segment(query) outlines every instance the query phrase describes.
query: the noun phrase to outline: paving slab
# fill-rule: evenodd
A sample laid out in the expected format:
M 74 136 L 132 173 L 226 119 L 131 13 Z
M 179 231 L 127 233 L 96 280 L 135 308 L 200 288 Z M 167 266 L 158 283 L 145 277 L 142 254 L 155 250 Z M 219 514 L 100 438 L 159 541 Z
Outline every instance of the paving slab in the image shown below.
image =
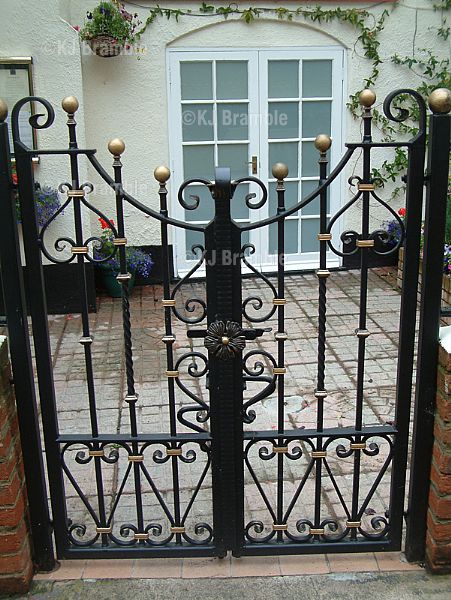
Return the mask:
M 271 600 L 331 600 L 361 600 L 366 597 L 375 600 L 449 600 L 451 585 L 451 576 L 432 576 L 422 572 L 396 572 L 388 573 L 358 572 L 345 572 L 345 573 L 292 576 L 256 577 L 248 578 L 216 575 L 209 578 L 185 579 L 115 579 L 35 582 L 29 594 L 14 598 L 32 598 L 36 600 L 77 600 L 81 598 L 103 600 L 132 598 L 136 600 L 198 600 L 203 597 L 212 600 L 254 600 L 258 599 Z

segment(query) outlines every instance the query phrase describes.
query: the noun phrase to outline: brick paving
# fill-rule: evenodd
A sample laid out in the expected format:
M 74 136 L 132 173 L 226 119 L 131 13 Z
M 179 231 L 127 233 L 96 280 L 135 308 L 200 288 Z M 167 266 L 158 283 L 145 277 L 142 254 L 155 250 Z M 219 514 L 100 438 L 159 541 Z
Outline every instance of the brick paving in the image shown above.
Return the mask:
M 357 373 L 357 339 L 354 332 L 358 325 L 359 297 L 359 271 L 335 271 L 328 280 L 326 371 L 325 427 L 345 427 L 354 425 Z M 314 394 L 317 364 L 317 279 L 312 273 L 286 277 L 286 330 L 290 336 L 286 343 L 285 412 L 285 429 L 316 428 L 316 401 Z M 371 335 L 367 341 L 363 417 L 365 425 L 378 425 L 392 422 L 394 418 L 400 295 L 394 287 L 391 271 L 378 270 L 369 273 L 368 325 Z M 136 389 L 139 395 L 137 407 L 139 433 L 159 433 L 168 431 L 166 349 L 162 342 L 163 328 L 162 289 L 158 285 L 133 289 L 131 308 Z M 121 301 L 100 295 L 97 313 L 90 315 L 91 330 L 94 338 L 92 346 L 99 429 L 101 433 L 130 433 L 129 406 L 124 402 L 125 378 L 123 354 Z M 90 433 L 90 425 L 83 349 L 79 342 L 81 335 L 81 319 L 79 315 L 49 316 L 60 432 L 64 434 Z M 66 454 L 66 462 L 83 492 L 96 509 L 96 486 L 93 463 L 79 464 L 75 458 L 82 447 L 74 446 Z M 187 447 L 197 453 L 195 462 L 180 464 L 181 507 L 186 507 L 205 465 L 205 455 L 194 443 Z M 339 442 L 346 445 L 346 439 L 333 443 L 328 461 L 346 503 L 350 501 L 353 476 L 353 457 L 339 458 L 332 452 Z M 248 469 L 245 478 L 245 522 L 255 519 L 270 525 L 272 521 Z M 261 461 L 257 455 L 264 442 L 250 451 L 250 461 L 268 498 L 275 503 L 277 475 L 275 461 Z M 127 467 L 127 461 L 121 459 L 110 465 L 102 463 L 104 493 L 108 512 L 113 505 Z M 256 414 L 255 422 L 245 425 L 246 430 L 272 430 L 276 429 L 277 405 L 276 393 L 252 406 Z M 187 520 L 187 530 L 200 522 L 211 523 L 211 480 L 208 472 Z M 128 477 L 115 513 L 114 528 L 116 535 L 121 524 L 137 522 L 133 480 Z M 309 449 L 302 444 L 303 456 L 297 460 L 285 460 L 285 507 L 293 496 L 309 460 Z M 365 497 L 386 458 L 388 448 L 382 442 L 378 455 L 362 457 L 361 500 Z M 87 524 L 86 540 L 95 531 L 93 522 L 71 483 L 67 481 L 66 493 L 69 516 L 73 522 Z M 330 517 L 343 522 L 346 516 L 331 481 L 326 474 L 322 481 L 323 518 Z M 187 325 L 174 319 L 176 359 L 186 352 L 204 352 L 203 340 L 186 338 Z M 152 479 L 166 502 L 172 504 L 172 476 L 170 462 L 151 466 Z M 149 484 L 144 481 L 142 485 L 145 522 L 168 522 Z M 364 520 L 375 514 L 383 516 L 388 504 L 390 470 L 388 469 L 369 505 Z M 314 478 L 312 474 L 298 499 L 292 518 L 313 518 Z M 244 279 L 242 296 L 260 296 L 265 302 L 261 311 L 248 309 L 253 315 L 271 307 L 272 294 L 260 279 Z M 180 366 L 180 380 L 197 396 L 208 402 L 205 377 L 191 378 L 186 371 L 192 360 L 184 360 Z M 273 333 L 278 328 L 275 317 L 262 325 L 273 329 L 248 345 L 246 349 L 277 353 Z M 182 286 L 176 303 L 180 312 L 189 298 L 205 298 L 204 283 L 194 282 Z M 180 389 L 176 388 L 177 408 L 193 403 Z M 254 382 L 245 392 L 245 400 L 260 389 Z M 267 371 L 269 364 L 264 357 L 256 356 L 249 365 L 260 359 Z M 179 433 L 191 431 L 183 425 L 179 425 Z M 200 370 L 203 362 L 196 360 Z

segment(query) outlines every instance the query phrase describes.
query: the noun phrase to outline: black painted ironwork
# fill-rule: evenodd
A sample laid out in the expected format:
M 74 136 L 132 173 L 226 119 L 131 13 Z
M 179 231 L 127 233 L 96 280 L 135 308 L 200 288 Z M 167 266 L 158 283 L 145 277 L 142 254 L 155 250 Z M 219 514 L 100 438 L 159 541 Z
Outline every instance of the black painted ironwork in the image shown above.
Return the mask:
M 339 164 L 328 174 L 327 141 L 319 140 L 319 186 L 295 205 L 285 206 L 285 166 L 275 165 L 277 208 L 275 216 L 241 225 L 231 217 L 231 202 L 238 186 L 253 184 L 259 192 L 245 197 L 249 210 L 260 210 L 269 199 L 265 185 L 254 176 L 232 181 L 229 168 L 216 168 L 214 182 L 196 178 L 182 183 L 177 198 L 184 210 L 197 210 L 201 198 L 186 195 L 191 184 L 206 186 L 215 202 L 215 217 L 205 226 L 169 217 L 165 170 L 158 172 L 160 208 L 157 212 L 127 193 L 122 184 L 121 143 L 111 143 L 114 177 L 98 163 L 94 150 L 78 148 L 74 113 L 68 113 L 69 146 L 60 150 L 37 150 L 26 147 L 20 138 L 19 112 L 31 98 L 22 99 L 13 109 L 12 122 L 23 223 L 26 261 L 30 276 L 30 303 L 56 545 L 59 557 L 168 556 L 272 554 L 398 550 L 401 542 L 415 334 L 417 271 L 420 243 L 426 110 L 422 97 L 410 90 L 400 90 L 387 97 L 383 108 L 388 119 L 402 122 L 408 115 L 404 109 L 394 116 L 391 106 L 397 97 L 408 94 L 418 105 L 421 131 L 409 142 L 372 142 L 372 110 L 364 107 L 362 142 L 349 144 Z M 163 269 L 163 311 L 167 388 L 168 428 L 157 434 L 140 433 L 137 418 L 138 396 L 135 383 L 133 337 L 126 249 L 125 206 L 130 206 L 160 222 Z M 316 384 L 317 416 L 315 429 L 286 428 L 286 361 L 285 234 L 285 219 L 308 205 L 319 197 L 318 323 Z M 100 261 L 93 250 L 102 248 L 103 240 L 85 234 L 84 216 L 92 213 L 107 221 L 115 241 L 109 257 L 119 256 L 126 388 L 124 403 L 128 407 L 129 433 L 103 432 L 99 426 L 92 349 L 96 344 L 89 322 L 85 266 Z M 367 349 L 368 253 L 392 254 L 405 242 L 404 282 L 402 295 L 396 418 L 394 424 L 366 427 L 363 418 L 365 363 Z M 41 261 L 41 254 L 53 263 L 74 262 L 78 268 L 87 405 L 90 422 L 90 434 L 59 434 Z M 327 372 L 326 367 L 328 282 L 327 253 L 360 255 L 360 303 L 356 342 L 358 351 L 354 425 L 335 429 L 326 425 Z M 68 155 L 71 181 L 59 187 L 67 197 L 61 208 L 39 231 L 34 210 L 32 159 L 35 155 Z M 371 157 L 373 149 L 402 147 L 408 148 L 407 203 L 407 226 L 377 193 L 371 175 Z M 198 260 L 189 273 L 174 285 L 170 279 L 169 235 L 171 226 L 203 233 L 203 242 L 191 248 Z M 275 280 L 259 272 L 248 258 L 257 250 L 253 244 L 243 242 L 243 232 L 273 224 L 277 230 L 277 270 Z M 103 180 L 112 188 L 115 198 L 115 223 L 86 198 L 94 187 L 79 180 L 79 159 L 84 155 Z M 362 173 L 349 181 L 356 191 L 350 201 L 328 220 L 327 197 L 334 182 L 358 150 L 363 156 Z M 382 230 L 370 231 L 370 199 L 380 205 L 400 224 L 401 238 L 394 247 Z M 73 232 L 58 238 L 50 251 L 46 238 L 47 227 L 67 208 L 73 215 Z M 189 297 L 182 307 L 177 299 L 185 283 L 205 267 L 206 298 Z M 362 204 L 360 231 L 344 231 L 338 247 L 333 226 L 358 203 Z M 390 510 L 380 515 L 370 509 L 371 501 L 391 468 Z M 257 424 L 262 401 L 274 395 L 277 408 L 274 430 L 250 429 Z M 266 515 L 247 521 L 244 505 L 245 480 L 252 483 Z M 73 519 L 65 501 L 65 481 L 70 483 L 87 513 L 86 522 Z M 193 509 L 211 477 L 212 520 L 195 518 Z M 348 459 L 352 461 L 351 496 L 347 500 L 332 465 Z M 267 286 L 268 296 L 242 295 L 243 267 Z M 187 338 L 204 340 L 204 345 L 180 354 L 175 349 L 177 323 L 188 327 Z M 362 464 L 366 457 L 378 457 L 381 465 L 369 489 L 362 490 Z M 334 490 L 344 519 L 333 518 L 322 497 L 325 479 Z M 51 104 L 42 98 L 32 98 L 46 110 L 42 124 L 35 114 L 29 122 L 36 129 L 50 128 L 55 115 Z M 107 506 L 105 477 L 112 465 L 118 468 L 118 488 L 112 504 Z M 120 502 L 128 488 L 133 490 L 134 507 L 126 524 L 117 519 Z M 92 468 L 95 493 L 88 496 L 74 469 Z M 271 328 L 260 325 L 275 317 L 275 354 L 255 344 L 256 339 L 268 340 Z M 186 465 L 194 465 L 196 477 L 188 498 L 180 483 Z M 275 467 L 274 488 L 269 489 L 261 477 L 261 469 Z M 147 516 L 143 493 L 152 494 L 155 518 Z M 160 468 L 168 471 L 171 491 L 161 489 Z M 296 466 L 298 476 L 289 487 L 285 476 Z M 307 488 L 313 509 L 303 503 Z M 208 400 L 198 389 L 208 390 Z

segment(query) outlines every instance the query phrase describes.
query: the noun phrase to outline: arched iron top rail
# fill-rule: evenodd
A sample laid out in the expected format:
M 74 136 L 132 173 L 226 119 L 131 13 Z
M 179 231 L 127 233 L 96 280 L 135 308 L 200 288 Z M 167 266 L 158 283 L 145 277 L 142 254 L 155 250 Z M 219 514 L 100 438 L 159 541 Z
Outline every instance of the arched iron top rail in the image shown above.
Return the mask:
M 43 155 L 74 154 L 85 155 L 99 175 L 115 192 L 119 192 L 123 199 L 143 213 L 161 222 L 184 229 L 195 231 L 204 232 L 208 225 L 193 224 L 170 217 L 150 208 L 135 198 L 124 189 L 122 185 L 115 182 L 95 156 L 96 150 L 74 148 L 50 150 L 40 150 L 29 148 L 22 140 L 20 135 L 19 120 L 20 111 L 26 104 L 31 102 L 40 104 L 44 107 L 46 112 L 33 114 L 28 120 L 33 129 L 41 130 L 51 127 L 55 118 L 54 108 L 48 100 L 37 96 L 29 96 L 18 101 L 13 108 L 11 118 L 13 139 L 16 146 L 29 155 Z M 408 95 L 417 103 L 419 114 L 419 130 L 416 136 L 407 141 L 397 142 L 374 142 L 363 139 L 362 143 L 346 143 L 347 150 L 337 165 L 326 179 L 314 190 L 298 203 L 278 214 L 249 224 L 236 223 L 242 231 L 257 229 L 277 222 L 290 216 L 310 203 L 329 187 L 342 171 L 351 158 L 357 148 L 368 147 L 410 147 L 423 140 L 426 133 L 426 103 L 419 93 L 411 89 L 403 88 L 392 92 L 385 98 L 383 105 L 384 114 L 389 120 L 400 123 L 408 119 L 412 115 L 408 109 L 393 105 L 396 98 L 403 102 Z M 232 195 L 240 183 L 254 183 L 260 187 L 262 195 L 256 202 L 251 202 L 257 195 L 248 193 L 245 200 L 247 207 L 254 209 L 260 208 L 267 202 L 268 192 L 266 186 L 257 178 L 249 176 L 231 182 Z M 183 193 L 190 184 L 199 183 L 207 187 L 215 199 L 215 182 L 201 179 L 190 179 L 183 182 L 178 191 L 179 203 L 187 209 L 194 210 L 199 204 L 199 198 L 194 198 L 194 203 L 189 206 L 183 198 Z M 45 117 L 44 123 L 39 122 L 40 117 Z M 397 116 L 392 110 L 398 111 Z

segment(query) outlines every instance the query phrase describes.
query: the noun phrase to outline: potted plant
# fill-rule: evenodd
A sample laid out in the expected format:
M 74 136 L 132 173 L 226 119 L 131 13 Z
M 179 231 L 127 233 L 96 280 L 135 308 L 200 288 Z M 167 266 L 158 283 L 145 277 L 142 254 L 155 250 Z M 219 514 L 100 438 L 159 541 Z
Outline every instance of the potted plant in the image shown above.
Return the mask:
M 88 11 L 85 23 L 82 28 L 74 27 L 79 33 L 81 39 L 87 42 L 90 47 L 95 54 L 101 57 L 111 57 L 119 55 L 124 47 L 129 48 L 135 40 L 136 30 L 140 23 L 137 13 L 133 15 L 125 10 L 125 6 L 117 0 L 101 1 L 92 11 Z
M 37 182 L 35 182 L 34 197 L 36 208 L 37 219 L 39 227 L 42 228 L 57 211 L 61 206 L 58 190 L 53 188 L 50 186 L 42 186 Z M 15 196 L 17 220 L 18 224 L 22 222 L 18 192 L 17 187 L 14 192 Z M 15 167 L 13 167 L 12 178 L 14 186 L 17 186 L 18 181 Z
M 111 223 L 114 227 L 114 221 L 110 219 L 108 223 L 104 218 L 99 218 L 99 220 L 102 231 L 100 238 L 103 243 L 94 248 L 94 259 L 102 262 L 96 262 L 100 282 L 111 297 L 121 297 L 122 287 L 116 278 L 120 271 L 120 264 L 117 247 L 118 246 L 114 246 L 114 234 L 110 227 Z M 129 283 L 129 292 L 133 289 L 135 281 L 136 273 L 145 278 L 149 276 L 153 263 L 151 255 L 137 248 L 127 247 L 126 251 L 127 269 L 131 276 Z

